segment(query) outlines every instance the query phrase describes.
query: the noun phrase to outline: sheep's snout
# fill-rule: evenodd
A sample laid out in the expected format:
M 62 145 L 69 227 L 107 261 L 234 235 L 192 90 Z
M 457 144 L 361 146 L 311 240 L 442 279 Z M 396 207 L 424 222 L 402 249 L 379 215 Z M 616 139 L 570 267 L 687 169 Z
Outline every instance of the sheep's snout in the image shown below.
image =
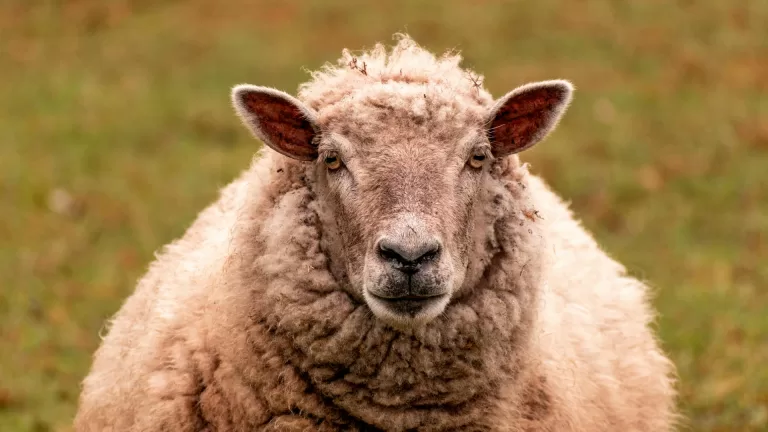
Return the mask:
M 441 244 L 436 238 L 419 239 L 415 241 L 397 241 L 391 238 L 385 237 L 380 239 L 376 248 L 381 258 L 389 263 L 392 268 L 409 275 L 415 274 L 431 264 L 438 258 L 441 251 Z
M 382 319 L 400 324 L 429 321 L 441 313 L 450 300 L 454 277 L 450 258 L 439 236 L 432 234 L 433 230 L 427 222 L 411 216 L 401 217 L 377 238 L 366 256 L 364 294 L 367 303 L 373 312 Z

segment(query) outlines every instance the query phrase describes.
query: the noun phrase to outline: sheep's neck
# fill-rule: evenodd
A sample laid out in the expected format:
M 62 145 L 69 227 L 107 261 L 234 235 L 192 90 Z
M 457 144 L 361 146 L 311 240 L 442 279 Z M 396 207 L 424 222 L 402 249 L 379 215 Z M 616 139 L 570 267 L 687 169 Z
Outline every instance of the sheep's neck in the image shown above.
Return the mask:
M 310 303 L 290 307 L 294 312 L 278 318 L 273 326 L 271 317 L 261 322 L 265 330 L 269 331 L 282 352 L 306 385 L 324 396 L 325 401 L 354 417 L 383 428 L 383 418 L 410 417 L 396 420 L 400 424 L 434 424 L 445 423 L 446 427 L 473 424 L 489 413 L 488 399 L 497 395 L 499 383 L 510 381 L 521 368 L 520 347 L 524 333 L 521 327 L 514 328 L 514 299 L 486 290 L 476 304 L 455 305 L 434 325 L 420 331 L 406 333 L 389 328 L 374 318 L 365 306 L 355 304 L 345 294 L 337 293 L 319 295 Z M 493 322 L 474 311 L 481 303 L 487 306 L 483 313 L 497 313 Z M 337 315 L 329 320 L 330 312 Z

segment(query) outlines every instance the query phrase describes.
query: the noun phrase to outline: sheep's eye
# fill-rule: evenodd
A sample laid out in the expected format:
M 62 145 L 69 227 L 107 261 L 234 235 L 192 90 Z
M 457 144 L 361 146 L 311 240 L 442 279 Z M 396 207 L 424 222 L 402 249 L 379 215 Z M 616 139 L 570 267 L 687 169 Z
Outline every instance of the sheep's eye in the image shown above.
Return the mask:
M 341 167 L 341 161 L 337 153 L 335 152 L 331 152 L 325 157 L 324 162 L 329 170 L 335 170 Z
M 470 158 L 469 162 L 470 166 L 478 169 L 482 167 L 486 158 L 485 154 L 481 153 L 476 153 Z

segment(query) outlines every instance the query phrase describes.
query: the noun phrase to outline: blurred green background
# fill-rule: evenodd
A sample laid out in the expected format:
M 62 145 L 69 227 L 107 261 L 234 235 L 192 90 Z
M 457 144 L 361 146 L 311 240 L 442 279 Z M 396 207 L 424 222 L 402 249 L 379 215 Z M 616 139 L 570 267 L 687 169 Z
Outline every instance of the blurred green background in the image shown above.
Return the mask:
M 236 119 L 229 103 L 229 87 L 242 82 L 278 87 L 292 93 L 310 70 L 339 57 L 342 48 L 370 48 L 377 40 L 392 44 L 392 34 L 402 30 L 433 51 L 460 48 L 468 65 L 486 76 L 485 84 L 495 96 L 530 80 L 570 78 L 578 88 L 574 104 L 555 135 L 523 157 L 566 198 L 608 251 L 654 288 L 659 330 L 665 348 L 679 368 L 681 400 L 688 429 L 699 431 L 768 431 L 768 1 L 585 1 L 329 1 L 204 1 L 94 0 L 48 1 L 0 0 L 0 431 L 67 431 L 74 413 L 81 379 L 87 373 L 104 321 L 117 310 L 160 246 L 183 233 L 198 211 L 216 198 L 217 190 L 247 166 L 258 145 Z

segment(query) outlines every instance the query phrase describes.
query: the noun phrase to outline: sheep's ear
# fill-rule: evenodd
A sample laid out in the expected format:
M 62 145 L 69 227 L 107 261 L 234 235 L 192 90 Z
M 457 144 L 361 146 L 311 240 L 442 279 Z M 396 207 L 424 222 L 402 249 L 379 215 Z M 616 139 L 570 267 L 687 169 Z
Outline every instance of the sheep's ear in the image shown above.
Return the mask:
M 277 152 L 294 159 L 308 161 L 315 159 L 318 155 L 317 147 L 314 141 L 317 130 L 315 123 L 315 113 L 295 98 L 281 91 L 265 87 L 246 85 L 238 85 L 232 89 L 232 102 L 237 113 L 243 122 L 255 136 Z
M 553 80 L 527 84 L 517 88 L 500 98 L 491 110 L 488 119 L 488 134 L 492 147 L 492 152 L 496 158 L 520 152 L 531 147 L 544 138 L 554 129 L 572 99 L 573 86 L 570 82 L 563 80 Z

